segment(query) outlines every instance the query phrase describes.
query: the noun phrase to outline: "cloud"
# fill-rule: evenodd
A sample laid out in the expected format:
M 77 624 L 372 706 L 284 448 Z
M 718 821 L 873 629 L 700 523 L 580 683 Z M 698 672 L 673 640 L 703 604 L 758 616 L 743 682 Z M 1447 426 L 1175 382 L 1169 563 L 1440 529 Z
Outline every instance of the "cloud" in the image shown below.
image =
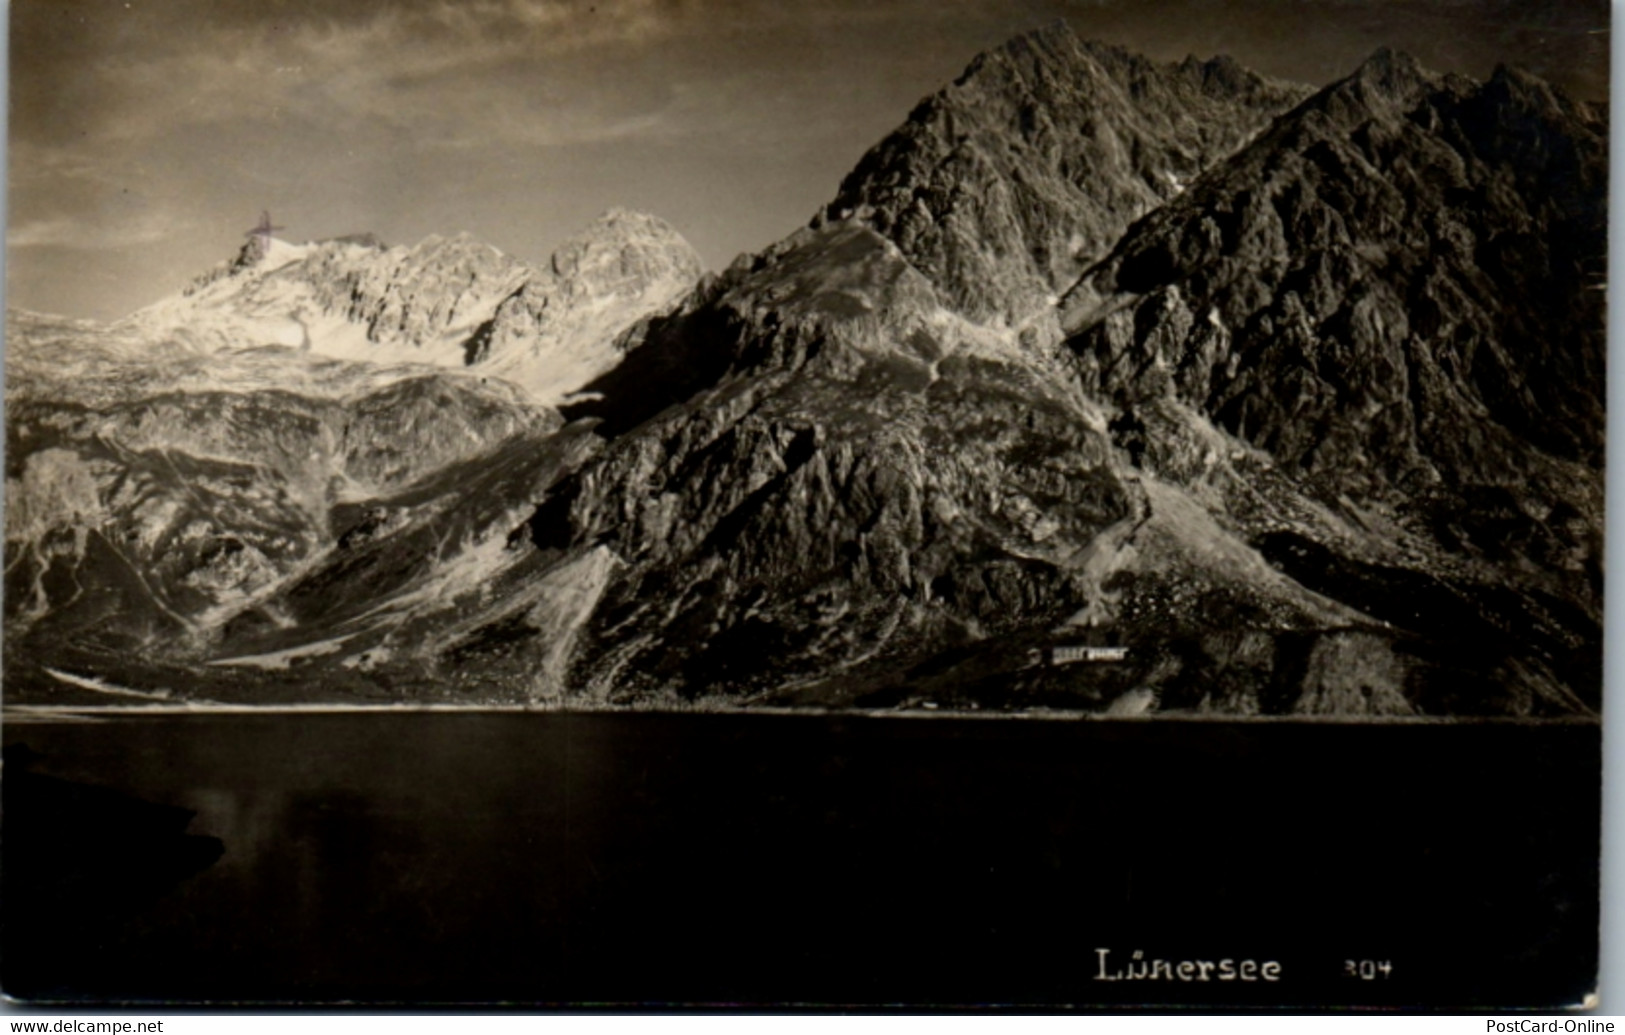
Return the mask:
M 805 39 L 808 31 L 874 29 L 873 19 L 918 15 L 919 0 L 893 8 L 843 0 L 815 0 L 791 9 L 758 0 L 436 0 L 333 4 L 310 0 L 260 0 L 246 5 L 177 0 L 151 6 L 137 0 L 130 16 L 90 17 L 52 64 L 37 57 L 18 71 L 35 102 L 14 109 L 12 248 L 140 247 L 175 231 L 173 221 L 127 206 L 126 192 L 137 192 L 153 210 L 188 211 L 187 192 L 206 191 L 218 199 L 237 191 L 263 198 L 392 179 L 388 165 L 412 167 L 398 174 L 400 184 L 416 183 L 449 163 L 531 163 L 540 177 L 549 166 L 545 151 L 583 145 L 668 144 L 685 138 L 731 134 L 736 146 L 764 149 L 809 127 L 783 117 L 785 90 L 807 90 L 804 73 L 749 54 L 751 42 Z M 22 0 L 18 47 L 26 54 L 51 35 L 31 25 L 54 0 Z M 720 77 L 694 55 L 725 54 L 735 67 Z
M 190 220 L 168 212 L 150 210 L 145 212 L 104 220 L 60 215 L 19 221 L 8 227 L 6 237 L 9 249 L 49 248 L 78 249 L 137 248 L 172 239 L 186 233 L 193 225 Z
M 105 163 L 93 152 L 81 147 L 76 148 L 41 144 L 21 139 L 13 139 L 9 144 L 9 173 L 12 192 L 42 184 L 60 189 L 68 184 L 107 186 L 111 183 Z
M 294 120 L 342 135 L 392 128 L 408 133 L 423 146 L 456 148 L 505 139 L 523 147 L 613 140 L 659 129 L 658 98 L 638 97 L 636 84 L 597 77 L 595 90 L 572 89 L 572 72 L 601 58 L 627 68 L 649 47 L 693 21 L 684 4 L 658 0 L 601 0 L 590 5 L 552 0 L 475 0 L 386 6 L 360 19 L 311 18 L 215 24 L 182 35 L 184 47 L 167 37 L 111 52 L 71 73 L 92 82 L 77 82 L 84 131 L 61 143 L 77 152 L 142 146 L 189 126 L 255 131 L 275 138 L 278 126 Z M 24 141 L 34 136 L 25 115 L 16 132 Z
M 191 275 L 195 261 L 213 262 L 261 207 L 299 213 L 299 224 L 337 233 L 362 226 L 391 236 L 480 227 L 539 254 L 605 204 L 638 203 L 691 226 L 726 257 L 790 229 L 834 189 L 844 171 L 928 92 L 951 80 L 973 53 L 1061 14 L 1079 30 L 1164 58 L 1226 50 L 1267 73 L 1299 78 L 1345 71 L 1368 51 L 1366 32 L 1410 26 L 1411 37 L 1446 52 L 1435 68 L 1471 68 L 1466 59 L 1506 50 L 1606 88 L 1607 38 L 1585 35 L 1601 0 L 1553 0 L 1520 19 L 1560 25 L 1562 32 L 1508 31 L 1512 0 L 1485 0 L 1482 19 L 1453 0 L 1157 0 L 799 0 L 89 0 L 12 0 L 10 206 L 18 267 L 66 298 L 94 246 L 123 250 L 107 259 L 141 283 Z M 166 248 L 172 264 L 161 271 L 155 257 Z M 108 306 L 99 291 L 84 308 Z
M 672 133 L 672 91 L 608 71 L 582 78 L 581 69 L 625 67 L 692 20 L 691 5 L 657 0 L 467 0 L 378 5 L 261 2 L 189 8 L 176 0 L 151 22 L 133 22 L 125 35 L 106 35 L 105 22 L 86 21 L 83 38 L 54 65 L 18 66 L 36 103 L 14 106 L 9 247 L 18 250 L 141 248 L 182 234 L 188 193 L 201 189 L 217 200 L 236 189 L 263 199 L 307 187 L 388 180 L 387 165 L 418 165 L 436 153 L 464 163 L 552 148 L 656 138 Z M 39 15 L 44 0 L 25 0 L 26 14 Z
M 790 6 L 762 0 L 430 0 L 334 4 L 311 0 L 271 0 L 226 4 L 171 0 L 165 4 L 137 4 L 147 18 L 117 32 L 116 18 L 89 19 L 81 48 L 52 64 L 19 68 L 28 102 L 14 107 L 13 139 L 55 143 L 75 153 L 115 154 L 154 145 L 192 126 L 226 134 L 254 132 L 274 145 L 284 126 L 296 124 L 341 140 L 395 131 L 423 147 L 468 150 L 485 143 L 537 148 L 671 135 L 697 121 L 670 107 L 680 102 L 655 70 L 674 52 L 752 50 L 766 41 L 793 57 L 797 41 L 832 32 L 887 33 L 892 23 L 915 31 L 979 8 L 981 0 L 912 0 L 880 5 L 856 0 L 811 0 Z M 18 51 L 27 54 L 48 35 L 21 18 Z M 18 0 L 27 14 L 59 0 Z

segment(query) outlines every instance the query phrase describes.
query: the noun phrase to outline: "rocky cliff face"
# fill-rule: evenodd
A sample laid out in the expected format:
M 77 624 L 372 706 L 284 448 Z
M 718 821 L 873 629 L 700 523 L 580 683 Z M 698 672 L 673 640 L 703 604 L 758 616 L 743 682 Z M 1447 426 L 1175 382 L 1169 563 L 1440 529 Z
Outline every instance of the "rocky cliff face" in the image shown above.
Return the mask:
M 1187 193 L 1139 223 L 1066 297 L 1069 349 L 1086 392 L 1115 401 L 1120 441 L 1154 467 L 1159 448 L 1146 424 L 1169 407 L 1185 407 L 1263 451 L 1311 497 L 1384 532 L 1382 561 L 1368 548 L 1328 560 L 1326 543 L 1300 526 L 1255 526 L 1250 533 L 1294 578 L 1416 633 L 1481 636 L 1578 686 L 1593 681 L 1601 615 L 1601 536 L 1605 329 L 1603 313 L 1606 141 L 1603 120 L 1529 76 L 1502 68 L 1485 84 L 1429 75 L 1407 57 L 1381 51 L 1351 76 L 1319 93 Z M 1366 571 L 1367 564 L 1391 565 L 1397 549 L 1404 571 L 1427 574 L 1422 581 Z M 1435 600 L 1431 616 L 1414 605 L 1419 594 Z
M 367 234 L 301 245 L 254 237 L 236 258 L 202 276 L 178 296 L 161 301 L 120 322 L 113 330 L 127 339 L 178 343 L 204 353 L 276 344 L 336 358 L 379 364 L 422 363 L 448 367 L 471 367 L 519 385 L 536 403 L 554 403 L 615 362 L 614 337 L 642 317 L 667 308 L 698 279 L 702 267 L 692 247 L 668 224 L 649 216 L 617 209 L 601 217 L 559 248 L 544 269 L 532 268 L 465 234 L 389 248 Z
M 1086 388 L 1098 394 L 1167 388 L 1294 465 L 1361 493 L 1414 478 L 1420 485 L 1523 476 L 1521 458 L 1535 453 L 1594 466 L 1602 448 L 1605 127 L 1595 114 L 1557 99 L 1550 88 L 1505 69 L 1484 85 L 1433 79 L 1404 57 L 1383 53 L 1309 103 L 1201 184 L 1136 227 L 1070 294 L 1066 302 Z
M 978 57 L 954 83 L 920 103 L 904 125 L 870 151 L 847 178 L 821 219 L 856 218 L 889 238 L 942 291 L 949 304 L 973 320 L 1019 326 L 1035 320 L 1042 333 L 1056 295 L 1108 250 L 1130 223 L 1171 198 L 1309 92 L 1307 87 L 1265 79 L 1222 57 L 1163 66 L 1113 46 L 1082 41 L 1059 22 Z
M 108 327 L 26 313 L 8 313 L 7 643 L 14 656 L 69 635 L 76 644 L 183 658 L 207 657 L 226 628 L 339 545 L 351 510 L 370 501 L 457 491 L 444 474 L 558 427 L 557 414 L 537 400 L 564 396 L 615 360 L 614 336 L 629 323 L 669 304 L 700 272 L 692 250 L 671 227 L 652 218 L 617 210 L 560 247 L 547 270 L 533 270 L 464 234 L 391 249 L 366 235 L 299 246 L 261 237 L 180 294 Z
M 160 301 L 113 325 L 118 333 L 151 341 L 174 340 L 204 353 L 276 344 L 340 358 L 388 363 L 407 362 L 461 365 L 460 344 L 506 296 L 519 289 L 532 273 L 527 266 L 464 234 L 450 238 L 432 236 L 413 246 L 387 247 L 369 236 L 298 244 L 254 237 L 235 258 L 199 277 L 178 295 Z
M 1269 616 L 1284 628 L 1308 628 L 1353 620 L 1353 613 L 1278 576 L 1177 489 L 1149 483 L 1112 448 L 1107 412 L 1008 332 L 993 332 L 953 313 L 893 244 L 858 223 L 805 231 L 727 277 L 694 309 L 653 328 L 588 410 L 612 428 L 660 409 L 555 488 L 526 525 L 527 539 L 540 549 L 609 548 L 624 564 L 588 624 L 572 675 L 587 694 L 610 701 L 728 695 L 825 704 L 895 704 L 928 699 L 970 708 L 1044 704 L 1103 709 L 1150 669 L 1061 672 L 1034 669 L 1031 657 L 1056 627 L 1095 621 L 1178 640 L 1181 623 L 1128 605 L 1114 580 L 1127 568 L 1194 607 Z M 644 399 L 628 417 L 626 396 L 642 363 L 706 369 L 687 357 L 702 349 L 711 360 L 707 382 L 680 404 Z
M 423 369 L 385 371 L 273 352 L 226 364 L 184 353 L 165 364 L 96 328 L 18 315 L 9 323 L 9 362 L 23 375 L 8 386 L 6 552 L 7 650 L 30 653 L 69 636 L 77 643 L 195 656 L 224 622 L 334 545 L 333 508 L 352 501 L 387 496 L 489 452 L 515 436 L 558 426 L 556 413 L 529 404 L 509 385 Z M 51 378 L 39 371 L 46 359 L 67 355 L 84 380 Z
M 670 225 L 651 216 L 619 209 L 611 211 L 555 251 L 547 268 L 531 276 L 520 289 L 508 296 L 465 343 L 465 363 L 527 387 L 534 395 L 552 402 L 613 367 L 622 354 L 613 345 L 619 335 L 642 316 L 669 308 L 694 286 L 703 271 L 698 255 Z
M 64 658 L 125 685 L 247 701 L 310 696 L 679 706 L 737 704 L 1248 714 L 1573 716 L 1594 713 L 1600 694 L 1603 169 L 1606 149 L 1598 114 L 1516 71 L 1482 84 L 1433 75 L 1386 51 L 1323 91 L 1266 81 L 1222 59 L 1163 66 L 1049 28 L 983 57 L 870 153 L 812 225 L 664 303 L 697 269 L 658 223 L 616 213 L 504 296 L 460 345 L 474 372 L 508 370 L 533 387 L 547 375 L 533 346 L 559 337 L 593 344 L 553 354 L 584 391 L 527 418 L 465 381 L 393 379 L 290 365 L 288 377 L 350 384 L 342 429 L 305 392 L 296 406 L 267 391 L 231 407 L 279 407 L 285 418 L 207 419 L 156 393 L 161 379 L 90 378 L 100 400 L 82 424 L 59 404 L 25 420 L 36 465 L 13 473 L 29 505 L 7 512 L 37 571 L 98 547 L 117 520 L 115 481 L 160 461 L 159 430 L 175 455 L 240 461 L 280 474 L 179 470 L 154 498 L 179 500 L 184 485 L 251 485 L 236 525 L 277 529 L 202 571 L 218 620 L 183 653 L 137 657 L 112 637 Z M 385 327 L 453 327 L 469 307 L 379 308 L 339 289 Z M 75 618 L 79 631 L 162 610 L 125 585 L 115 606 Z M 88 427 L 109 428 L 126 453 L 100 472 Z M 596 314 L 624 304 L 645 314 L 619 332 Z M 1069 663 L 1087 647 L 1123 649 L 1104 662 Z M 243 353 L 235 377 L 261 376 L 257 353 Z M 471 282 L 508 284 L 500 270 L 468 269 Z M 125 567 L 162 570 L 156 551 Z

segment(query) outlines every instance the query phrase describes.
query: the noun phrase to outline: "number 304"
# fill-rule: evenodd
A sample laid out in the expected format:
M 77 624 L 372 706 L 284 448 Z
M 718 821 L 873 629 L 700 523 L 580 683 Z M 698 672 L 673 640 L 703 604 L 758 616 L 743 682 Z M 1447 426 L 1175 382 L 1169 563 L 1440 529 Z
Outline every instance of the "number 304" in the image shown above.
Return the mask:
M 1345 976 L 1365 981 L 1374 981 L 1380 978 L 1385 979 L 1390 977 L 1393 969 L 1390 961 L 1366 959 L 1362 960 L 1345 960 Z

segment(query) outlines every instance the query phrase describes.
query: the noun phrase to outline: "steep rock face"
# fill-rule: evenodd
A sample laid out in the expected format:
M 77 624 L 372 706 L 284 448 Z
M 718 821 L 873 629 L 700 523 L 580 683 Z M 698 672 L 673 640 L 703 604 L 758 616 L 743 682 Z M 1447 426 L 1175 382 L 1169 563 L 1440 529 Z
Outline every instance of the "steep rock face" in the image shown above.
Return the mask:
M 588 625 L 573 673 L 590 695 L 614 700 L 764 692 L 792 679 L 831 678 L 876 655 L 910 654 L 925 645 L 1040 619 L 1063 620 L 1077 601 L 1062 561 L 1129 511 L 1129 495 L 1107 466 L 1106 439 L 1003 339 L 983 333 L 941 307 L 930 284 L 886 241 L 863 226 L 845 223 L 798 235 L 751 264 L 731 271 L 689 310 L 654 325 L 620 368 L 591 387 L 603 395 L 575 412 L 636 427 L 554 488 L 525 528 L 532 548 L 572 551 L 605 546 L 624 562 Z M 673 367 L 691 372 L 687 384 L 651 374 Z
M 1175 486 L 1145 483 L 1112 448 L 1103 410 L 1069 388 L 1065 370 L 1036 357 L 1012 334 L 978 327 L 944 307 L 930 283 L 886 240 L 858 222 L 804 231 L 710 282 L 680 311 L 642 327 L 626 359 L 565 415 L 596 421 L 604 448 L 553 485 L 508 544 L 522 556 L 581 558 L 606 549 L 614 559 L 589 618 L 571 624 L 573 664 L 559 668 L 556 636 L 539 621 L 505 619 L 471 629 L 455 650 L 457 668 L 472 685 L 484 674 L 498 693 L 615 702 L 674 702 L 690 699 L 896 704 L 920 695 L 965 706 L 1004 708 L 1038 703 L 1100 710 L 1155 670 L 1174 673 L 1152 650 L 1130 668 L 1063 672 L 1035 669 L 1031 657 L 1057 627 L 1106 621 L 1146 644 L 1185 638 L 1192 622 L 1148 603 L 1157 593 L 1285 628 L 1306 630 L 1361 618 L 1279 576 Z M 1127 576 L 1140 578 L 1140 596 L 1121 592 Z M 556 673 L 550 682 L 533 677 L 539 666 Z
M 255 648 L 266 637 L 234 636 L 246 613 L 261 614 L 273 629 L 297 620 L 278 610 L 289 589 L 339 554 L 407 525 L 438 530 L 429 564 L 468 530 L 458 523 L 434 525 L 474 468 L 545 440 L 558 426 L 557 413 L 534 400 L 566 394 L 620 355 L 612 342 L 626 324 L 666 305 L 699 274 L 694 252 L 670 227 L 651 218 L 617 210 L 561 247 L 547 271 L 533 271 L 465 235 L 392 250 L 367 237 L 299 245 L 259 237 L 184 293 L 109 327 L 27 313 L 8 313 L 8 648 L 14 660 L 40 661 L 66 648 L 139 655 L 156 663 L 201 663 L 224 651 Z M 388 578 L 344 586 L 343 596 L 384 592 Z M 528 506 L 539 491 L 502 485 Z M 484 334 L 488 344 L 475 356 L 468 342 Z M 491 330 L 500 323 L 499 348 L 489 349 Z
M 672 226 L 650 215 L 614 209 L 555 251 L 549 264 L 499 305 L 492 318 L 465 343 L 465 363 L 527 387 L 536 396 L 553 402 L 611 368 L 622 355 L 614 345 L 617 336 L 638 318 L 670 307 L 696 283 L 704 269 L 698 255 Z
M 1601 599 L 1606 137 L 1600 117 L 1529 76 L 1502 69 L 1486 84 L 1429 75 L 1407 57 L 1385 51 L 1284 118 L 1241 153 L 1134 227 L 1064 300 L 1069 349 L 1085 392 L 1115 402 L 1118 441 L 1143 453 L 1169 448 L 1145 427 L 1170 406 L 1186 406 L 1267 454 L 1311 496 L 1387 531 L 1386 557 L 1336 544 L 1344 562 L 1293 560 L 1326 550 L 1324 539 L 1300 526 L 1253 524 L 1252 533 L 1293 577 L 1407 629 L 1460 642 L 1481 635 L 1559 675 L 1539 682 L 1581 686 L 1591 704 Z M 1414 613 L 1403 598 L 1425 591 L 1436 601 L 1430 614 Z
M 1066 302 L 1087 388 L 1100 395 L 1163 383 L 1284 460 L 1362 493 L 1415 476 L 1422 484 L 1498 478 L 1530 445 L 1561 460 L 1594 465 L 1601 451 L 1606 145 L 1595 117 L 1506 71 L 1482 86 L 1428 79 L 1407 59 L 1383 54 L 1315 99 L 1190 193 L 1148 218 L 1070 293 Z
M 278 351 L 220 364 L 184 350 L 168 365 L 95 327 L 19 316 L 12 321 L 11 356 L 28 375 L 8 385 L 6 558 L 7 648 L 38 662 L 69 640 L 188 657 L 206 645 L 223 622 L 334 545 L 334 508 L 359 500 L 396 495 L 448 468 L 468 463 L 515 437 L 557 427 L 557 414 L 532 406 L 504 384 L 416 368 L 382 378 L 376 369 Z M 53 355 L 72 359 L 53 379 L 41 372 Z M 246 390 L 244 373 L 289 387 Z
M 574 422 L 551 440 L 458 474 L 462 490 L 448 507 L 382 500 L 339 520 L 338 547 L 234 621 L 216 649 L 214 666 L 268 666 L 298 653 L 298 679 L 363 679 L 426 698 L 675 704 L 692 699 L 877 706 L 929 702 L 990 709 L 1044 706 L 1108 710 L 1150 684 L 1178 709 L 1210 701 L 1208 671 L 1228 664 L 1234 693 L 1211 707 L 1285 711 L 1298 699 L 1295 685 L 1269 696 L 1278 634 L 1347 627 L 1365 618 L 1284 578 L 1177 486 L 1144 478 L 1111 446 L 1104 410 L 1070 388 L 1065 369 L 1036 357 L 1012 335 L 974 326 L 943 307 L 930 284 L 870 229 L 851 223 L 801 233 L 709 282 L 681 310 L 639 328 L 625 361 L 566 411 Z M 1144 655 L 1109 669 L 1048 669 L 1032 662 L 1057 628 L 1104 622 Z M 1266 665 L 1241 680 L 1226 643 L 1207 636 L 1218 615 L 1264 629 Z M 252 692 L 278 683 L 267 671 Z M 1211 431 L 1219 449 L 1241 448 Z
M 200 277 L 182 293 L 149 306 L 114 325 L 114 331 L 155 341 L 177 340 L 201 352 L 280 344 L 345 359 L 390 363 L 413 362 L 453 365 L 461 362 L 459 345 L 504 297 L 518 289 L 532 273 L 525 265 L 465 234 L 450 238 L 432 236 L 415 245 L 388 248 L 370 238 L 345 238 L 297 245 L 274 239 L 249 241 L 237 258 Z
M 616 562 L 607 552 L 590 550 L 570 556 L 514 548 L 515 531 L 552 483 L 596 452 L 597 442 L 580 428 L 534 428 L 467 462 L 449 466 L 394 493 L 341 503 L 331 510 L 331 546 L 224 625 L 209 654 L 209 685 L 230 674 L 239 682 L 226 685 L 250 696 L 287 689 L 290 661 L 315 654 L 323 660 L 303 663 L 296 680 L 318 671 L 335 685 L 359 683 L 364 693 L 460 700 L 523 700 L 569 656 L 576 628 L 597 602 L 597 593 Z M 528 655 L 548 671 L 528 673 L 521 692 L 483 666 L 462 663 L 492 643 L 510 645 L 522 634 L 542 645 Z
M 871 150 L 849 176 L 820 219 L 858 218 L 889 238 L 942 292 L 946 303 L 975 321 L 999 320 L 1014 326 L 1048 313 L 1050 299 L 1108 250 L 1131 221 L 1163 203 L 1309 92 L 1306 87 L 1264 79 L 1224 57 L 1162 66 L 1109 45 L 1081 41 L 1063 24 L 1055 24 L 978 57 L 955 83 L 923 101 L 902 127 Z
M 433 235 L 411 247 L 376 250 L 353 244 L 320 248 L 299 272 L 313 287 L 316 301 L 325 311 L 341 313 L 347 320 L 365 327 L 367 340 L 376 344 L 406 345 L 434 354 L 433 362 L 443 362 L 436 347 L 455 346 L 494 306 L 533 274 L 527 266 L 464 233 L 448 239 Z
M 702 268 L 695 252 L 672 227 L 652 217 L 615 209 L 560 247 L 545 268 L 536 270 L 463 233 L 450 238 L 432 236 L 413 246 L 386 247 L 370 236 L 347 237 L 301 245 L 255 237 L 237 258 L 210 271 L 179 295 L 148 307 L 113 326 L 117 336 L 157 347 L 179 345 L 206 353 L 276 344 L 339 359 L 389 365 L 408 363 L 475 367 L 485 376 L 509 379 L 542 404 L 554 403 L 615 362 L 614 339 L 638 319 L 666 308 L 696 281 Z

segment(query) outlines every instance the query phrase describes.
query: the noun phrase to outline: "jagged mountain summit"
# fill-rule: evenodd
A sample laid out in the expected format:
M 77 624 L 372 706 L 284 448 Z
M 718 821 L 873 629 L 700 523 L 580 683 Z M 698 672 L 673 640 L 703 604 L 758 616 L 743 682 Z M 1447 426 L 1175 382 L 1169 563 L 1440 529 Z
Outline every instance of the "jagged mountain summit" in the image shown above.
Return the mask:
M 955 82 L 922 102 L 902 126 L 864 156 L 819 220 L 857 219 L 890 239 L 969 318 L 1021 325 L 1053 316 L 1053 299 L 1108 250 L 1130 223 L 1169 199 L 1312 91 L 1307 86 L 1263 78 L 1226 57 L 1160 65 L 1118 47 L 1081 40 L 1063 23 L 1057 23 L 976 58 Z
M 433 402 L 368 404 L 389 426 L 341 429 L 308 404 L 276 443 L 253 439 L 274 388 L 248 393 L 217 419 L 184 382 L 165 381 L 167 411 L 111 391 L 76 409 L 41 385 L 11 429 L 8 522 L 8 692 L 46 701 L 112 684 L 129 692 L 246 701 L 357 699 L 592 705 L 1052 709 L 1111 714 L 1588 717 L 1600 706 L 1605 118 L 1524 73 L 1505 69 L 1484 83 L 1430 73 L 1386 50 L 1326 89 L 1270 81 L 1221 58 L 1160 65 L 1052 26 L 982 56 L 870 152 L 805 229 L 625 322 L 595 322 L 604 298 L 648 300 L 698 272 L 661 233 L 630 229 L 648 247 L 566 247 L 541 274 L 517 271 L 468 242 L 395 252 L 361 241 L 261 257 L 211 278 L 190 296 L 231 315 L 309 298 L 393 349 L 461 350 L 469 370 L 400 381 Z M 369 256 L 411 282 L 445 254 L 460 290 L 409 306 L 346 273 Z M 123 571 L 163 570 L 163 581 L 129 579 L 101 611 L 75 593 L 92 552 L 122 543 Z M 530 393 L 484 409 L 436 379 L 501 391 L 503 371 Z M 130 428 L 195 426 L 186 464 Z M 441 459 L 414 469 L 347 451 L 349 442 L 416 456 L 416 435 Z M 132 552 L 155 527 L 214 552 Z M 326 360 L 375 393 L 381 367 Z M 295 459 L 320 441 L 327 491 Z M 175 615 L 130 622 L 143 592 Z M 196 357 L 179 315 L 163 348 Z M 208 468 L 230 427 L 237 466 Z M 176 361 L 120 351 L 117 362 L 145 369 Z M 220 505 L 180 499 L 192 484 L 210 486 Z M 35 326 L 41 340 L 77 340 L 73 328 Z M 297 508 L 306 540 L 275 516 Z M 555 334 L 582 347 L 537 350 Z
M 473 459 L 553 431 L 560 421 L 550 406 L 617 361 L 616 334 L 690 288 L 700 272 L 697 255 L 671 226 L 651 216 L 613 209 L 559 248 L 546 268 L 534 270 L 465 234 L 392 249 L 366 234 L 298 246 L 256 233 L 235 258 L 202 275 L 187 289 L 109 326 L 13 311 L 7 318 L 7 591 L 8 643 L 48 641 L 93 630 L 95 637 L 121 646 L 163 640 L 175 657 L 196 657 L 202 641 L 335 545 L 334 514 L 465 469 Z
M 1521 675 L 1496 684 L 1582 687 L 1595 703 L 1602 594 L 1606 221 L 1606 119 L 1524 73 L 1502 68 L 1483 84 L 1429 74 L 1406 56 L 1384 51 L 1316 96 L 1188 193 L 1137 224 L 1067 296 L 1068 347 L 1086 392 L 1115 400 L 1123 439 L 1148 470 L 1178 463 L 1172 437 L 1149 430 L 1192 414 L 1263 449 L 1313 497 L 1383 531 L 1372 552 L 1340 549 L 1292 524 L 1254 531 L 1260 550 L 1295 579 L 1405 628 L 1497 643 Z
M 276 344 L 329 357 L 381 364 L 415 363 L 469 368 L 516 383 L 537 403 L 552 404 L 613 364 L 619 356 L 609 347 L 618 334 L 637 320 L 672 304 L 695 283 L 703 269 L 697 254 L 672 226 L 653 216 L 615 208 L 559 247 L 545 266 L 535 269 L 466 234 L 430 237 L 412 246 L 388 247 L 369 234 L 298 245 L 255 235 L 235 258 L 206 273 L 179 294 L 139 311 L 111 328 L 115 334 L 154 342 L 177 341 L 204 352 Z

